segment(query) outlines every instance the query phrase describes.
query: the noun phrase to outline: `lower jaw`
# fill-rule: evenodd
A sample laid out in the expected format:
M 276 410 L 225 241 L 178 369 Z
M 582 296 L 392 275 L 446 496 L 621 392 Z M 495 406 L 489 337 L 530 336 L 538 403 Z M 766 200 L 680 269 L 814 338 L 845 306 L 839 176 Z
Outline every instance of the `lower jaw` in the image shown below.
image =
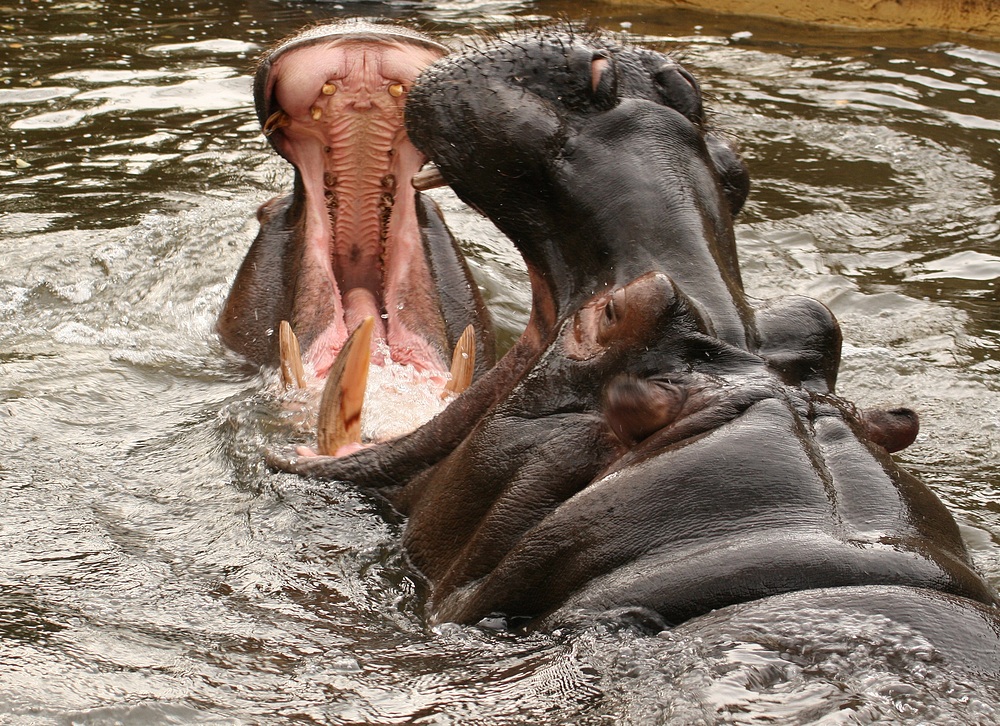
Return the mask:
M 383 441 L 409 433 L 430 420 L 470 385 L 475 364 L 476 335 L 470 324 L 455 347 L 450 374 L 436 368 L 421 370 L 419 366 L 402 364 L 392 361 L 385 338 L 375 339 L 376 317 L 367 316 L 355 328 L 336 356 L 327 350 L 330 361 L 323 373 L 327 374 L 319 409 L 317 428 L 318 454 L 335 455 L 353 450 L 363 443 Z M 280 337 L 280 367 L 286 387 L 301 388 L 309 386 L 295 336 L 289 324 L 282 322 Z M 362 293 L 373 299 L 369 290 Z

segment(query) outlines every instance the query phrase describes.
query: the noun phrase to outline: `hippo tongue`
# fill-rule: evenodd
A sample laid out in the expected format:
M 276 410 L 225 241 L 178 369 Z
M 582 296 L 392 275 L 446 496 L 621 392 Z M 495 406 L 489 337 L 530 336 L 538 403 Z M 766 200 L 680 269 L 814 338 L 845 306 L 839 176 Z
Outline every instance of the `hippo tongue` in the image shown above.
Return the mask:
M 385 327 L 381 314 L 381 308 L 373 293 L 368 289 L 361 286 L 347 290 L 342 296 L 344 315 L 344 321 L 348 330 L 357 330 L 367 318 L 372 320 L 372 330 L 375 338 L 385 338 Z

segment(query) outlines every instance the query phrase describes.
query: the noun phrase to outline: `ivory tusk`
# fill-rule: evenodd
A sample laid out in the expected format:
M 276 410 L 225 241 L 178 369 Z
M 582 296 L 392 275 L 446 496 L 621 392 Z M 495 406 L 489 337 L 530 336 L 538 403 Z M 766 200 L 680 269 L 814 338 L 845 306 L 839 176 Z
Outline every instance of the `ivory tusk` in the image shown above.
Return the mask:
M 375 318 L 368 316 L 348 338 L 329 371 L 321 400 L 317 428 L 317 454 L 332 456 L 344 445 L 361 442 L 361 416 L 371 356 L 370 349 Z
M 288 321 L 282 320 L 279 327 L 279 357 L 281 376 L 285 388 L 293 387 L 301 389 L 306 387 L 305 375 L 298 341 Z
M 454 349 L 451 370 L 451 378 L 446 385 L 442 397 L 450 393 L 457 395 L 466 390 L 471 383 L 475 366 L 476 350 L 476 337 L 474 327 L 470 324 L 462 333 Z
M 448 185 L 438 168 L 433 165 L 429 165 L 412 176 L 411 184 L 416 191 L 423 191 Z

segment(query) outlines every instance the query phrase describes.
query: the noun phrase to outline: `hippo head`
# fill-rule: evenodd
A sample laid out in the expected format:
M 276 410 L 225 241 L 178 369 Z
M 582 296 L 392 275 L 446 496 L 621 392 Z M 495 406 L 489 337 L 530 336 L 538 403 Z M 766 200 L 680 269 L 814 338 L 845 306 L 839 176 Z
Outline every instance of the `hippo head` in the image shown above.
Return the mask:
M 750 336 L 732 229 L 732 216 L 742 205 L 749 187 L 746 169 L 730 146 L 706 130 L 700 89 L 691 75 L 672 59 L 657 52 L 620 44 L 610 36 L 556 28 L 494 40 L 487 48 L 447 58 L 428 68 L 411 91 L 406 110 L 407 133 L 462 199 L 488 216 L 507 234 L 524 257 L 532 277 L 536 323 L 549 326 L 603 286 L 621 285 L 651 269 L 666 272 L 700 307 L 715 333 L 729 342 L 746 346 Z
M 553 627 L 609 609 L 640 607 L 674 624 L 724 606 L 799 589 L 877 585 L 906 585 L 952 592 L 990 605 L 994 596 L 970 564 L 956 524 L 945 508 L 923 484 L 897 466 L 886 452 L 915 434 L 915 420 L 907 409 L 863 415 L 840 397 L 785 384 L 765 358 L 714 338 L 700 312 L 668 276 L 653 271 L 615 289 L 594 295 L 561 322 L 537 363 L 444 460 L 398 490 L 382 490 L 408 519 L 404 539 L 408 557 L 429 583 L 428 613 L 432 622 L 475 622 L 501 614 L 514 621 Z
M 448 51 L 428 36 L 397 24 L 368 20 L 346 20 L 309 27 L 275 46 L 261 58 L 254 81 L 255 107 L 264 133 L 275 150 L 295 167 L 293 193 L 263 204 L 258 214 L 260 231 L 235 279 L 217 326 L 224 343 L 256 364 L 274 365 L 279 359 L 279 332 L 287 325 L 300 341 L 306 363 L 318 377 L 324 376 L 351 333 L 367 318 L 373 320 L 373 362 L 400 364 L 437 377 L 447 370 L 456 343 L 469 324 L 477 331 L 477 372 L 483 372 L 493 360 L 491 331 L 479 292 L 458 247 L 445 226 L 435 205 L 415 192 L 410 180 L 426 159 L 408 140 L 403 124 L 403 109 L 409 90 L 420 71 Z

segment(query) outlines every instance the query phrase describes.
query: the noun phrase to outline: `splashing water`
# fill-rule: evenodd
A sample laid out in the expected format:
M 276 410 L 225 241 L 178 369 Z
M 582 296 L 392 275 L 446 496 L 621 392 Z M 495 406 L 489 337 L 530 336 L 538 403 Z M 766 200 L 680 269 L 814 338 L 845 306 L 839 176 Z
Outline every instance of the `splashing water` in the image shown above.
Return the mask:
M 423 589 L 400 549 L 400 523 L 383 502 L 345 483 L 305 481 L 267 471 L 260 452 L 310 435 L 309 405 L 291 411 L 269 375 L 249 372 L 215 340 L 212 324 L 255 229 L 254 208 L 290 185 L 289 170 L 261 140 L 249 93 L 252 55 L 310 20 L 379 13 L 462 38 L 524 22 L 567 15 L 626 30 L 636 40 L 678 49 L 708 92 L 715 123 L 740 140 L 755 186 L 737 230 L 745 282 L 755 295 L 809 294 L 829 303 L 842 322 L 847 343 L 839 387 L 862 406 L 910 404 L 920 412 L 923 434 L 899 459 L 929 482 L 956 514 L 977 564 L 994 585 L 1000 584 L 1000 303 L 997 299 L 1000 217 L 995 160 L 1000 143 L 1000 47 L 986 41 L 917 33 L 858 33 L 588 2 L 295 3 L 220 0 L 42 3 L 13 1 L 0 8 L 5 46 L 0 62 L 0 181 L 0 446 L 0 722 L 13 724 L 144 723 L 635 723 L 996 723 L 997 690 L 940 666 L 927 644 L 888 622 L 848 617 L 834 624 L 802 612 L 798 627 L 770 643 L 715 640 L 683 628 L 654 636 L 616 621 L 550 635 L 516 636 L 483 628 L 423 625 Z M 524 269 L 503 236 L 446 192 L 435 192 L 493 310 L 503 346 L 523 327 L 530 299 Z M 420 380 L 390 370 L 370 373 L 369 386 L 401 395 L 365 416 L 414 415 L 407 428 L 441 407 Z

